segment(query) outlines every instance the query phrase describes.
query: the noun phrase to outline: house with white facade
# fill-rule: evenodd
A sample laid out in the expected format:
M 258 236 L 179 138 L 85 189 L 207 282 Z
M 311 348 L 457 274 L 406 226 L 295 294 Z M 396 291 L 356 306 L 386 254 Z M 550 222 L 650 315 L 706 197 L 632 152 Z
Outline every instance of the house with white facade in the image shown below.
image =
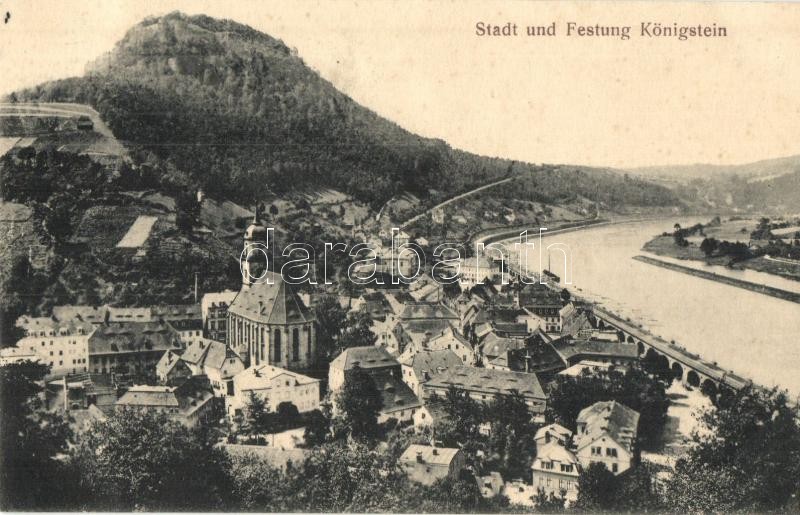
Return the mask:
M 576 454 L 583 467 L 587 467 L 591 464 L 596 462 L 603 463 L 610 471 L 616 475 L 623 473 L 631 467 L 635 458 L 639 417 L 639 413 L 615 401 L 605 401 L 596 403 L 582 410 L 579 414 L 577 420 L 577 431 L 575 437 Z

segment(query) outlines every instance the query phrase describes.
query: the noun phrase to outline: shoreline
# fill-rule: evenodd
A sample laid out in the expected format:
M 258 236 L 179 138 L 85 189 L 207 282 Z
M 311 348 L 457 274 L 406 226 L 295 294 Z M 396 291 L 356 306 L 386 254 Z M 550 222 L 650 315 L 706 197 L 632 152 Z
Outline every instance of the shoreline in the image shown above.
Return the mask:
M 637 261 L 698 277 L 704 279 L 714 281 L 783 300 L 800 304 L 800 293 L 796 293 L 769 286 L 763 285 L 710 272 L 680 265 L 641 255 L 632 257 Z

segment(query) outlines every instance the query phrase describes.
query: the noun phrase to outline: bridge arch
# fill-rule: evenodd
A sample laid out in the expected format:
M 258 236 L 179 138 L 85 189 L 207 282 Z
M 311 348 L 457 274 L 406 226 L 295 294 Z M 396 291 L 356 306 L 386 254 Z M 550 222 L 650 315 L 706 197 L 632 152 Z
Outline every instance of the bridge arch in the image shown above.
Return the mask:
M 631 344 L 635 342 L 634 339 L 631 335 L 628 335 L 626 339 L 627 343 L 631 343 Z
M 718 388 L 716 383 L 707 377 L 701 384 L 701 389 L 702 393 L 706 395 L 712 399 L 715 399 L 718 392 Z
M 700 385 L 700 377 L 697 372 L 693 371 L 695 370 L 690 370 L 687 375 L 687 377 L 686 381 L 690 386 L 695 387 L 699 387 Z
M 644 342 L 639 341 L 638 343 L 637 341 L 637 346 L 638 354 L 640 357 L 644 355 L 645 353 L 645 345 L 642 343 Z
M 683 367 L 678 361 L 674 361 L 671 366 L 671 369 L 675 378 L 680 380 L 682 379 L 684 375 L 684 371 Z

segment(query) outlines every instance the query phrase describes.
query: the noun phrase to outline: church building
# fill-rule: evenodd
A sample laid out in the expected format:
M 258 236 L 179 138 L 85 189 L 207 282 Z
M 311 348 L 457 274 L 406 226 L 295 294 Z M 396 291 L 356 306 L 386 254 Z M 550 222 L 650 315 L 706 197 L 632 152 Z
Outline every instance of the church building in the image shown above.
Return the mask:
M 258 209 L 252 223 L 247 229 L 244 238 L 245 250 L 240 257 L 243 281 L 241 289 L 228 308 L 227 344 L 236 351 L 248 367 L 266 364 L 291 370 L 303 370 L 313 366 L 316 356 L 316 340 L 315 317 L 293 290 L 292 285 L 286 283 L 280 274 L 268 270 L 268 260 L 266 250 L 269 245 L 268 230 L 260 223 Z

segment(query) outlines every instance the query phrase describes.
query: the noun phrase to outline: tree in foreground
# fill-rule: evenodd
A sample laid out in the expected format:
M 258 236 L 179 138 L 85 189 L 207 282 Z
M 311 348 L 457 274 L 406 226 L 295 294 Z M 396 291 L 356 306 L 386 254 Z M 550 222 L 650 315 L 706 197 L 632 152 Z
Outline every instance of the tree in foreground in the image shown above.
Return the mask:
M 700 418 L 706 429 L 693 435 L 694 444 L 686 457 L 677 462 L 675 473 L 666 486 L 666 501 L 672 510 L 697 512 L 702 511 L 728 512 L 737 511 L 761 512 L 796 509 L 800 493 L 800 429 L 797 424 L 798 408 L 789 405 L 785 392 L 774 390 L 764 391 L 751 386 L 735 393 L 725 392 L 717 402 L 717 407 L 708 409 Z
M 73 477 L 66 472 L 63 462 L 56 460 L 57 456 L 66 451 L 70 430 L 61 416 L 45 412 L 39 395 L 42 391 L 40 384 L 49 370 L 46 366 L 30 362 L 10 364 L 0 367 L 0 457 L 0 510 L 26 510 L 67 509 Z
M 140 410 L 124 410 L 113 414 L 106 420 L 94 424 L 86 434 L 75 454 L 74 461 L 80 473 L 83 489 L 87 494 L 87 505 L 84 509 L 106 509 L 128 511 L 213 511 L 221 508 L 230 489 L 225 472 L 225 459 L 221 452 L 213 448 L 213 442 L 197 431 L 193 431 L 170 419 L 163 413 L 144 412 Z
M 383 406 L 383 400 L 372 377 L 360 367 L 356 366 L 347 372 L 342 390 L 336 394 L 337 421 L 342 429 L 355 438 L 374 438 L 378 433 L 379 428 L 377 420 L 380 410 Z

